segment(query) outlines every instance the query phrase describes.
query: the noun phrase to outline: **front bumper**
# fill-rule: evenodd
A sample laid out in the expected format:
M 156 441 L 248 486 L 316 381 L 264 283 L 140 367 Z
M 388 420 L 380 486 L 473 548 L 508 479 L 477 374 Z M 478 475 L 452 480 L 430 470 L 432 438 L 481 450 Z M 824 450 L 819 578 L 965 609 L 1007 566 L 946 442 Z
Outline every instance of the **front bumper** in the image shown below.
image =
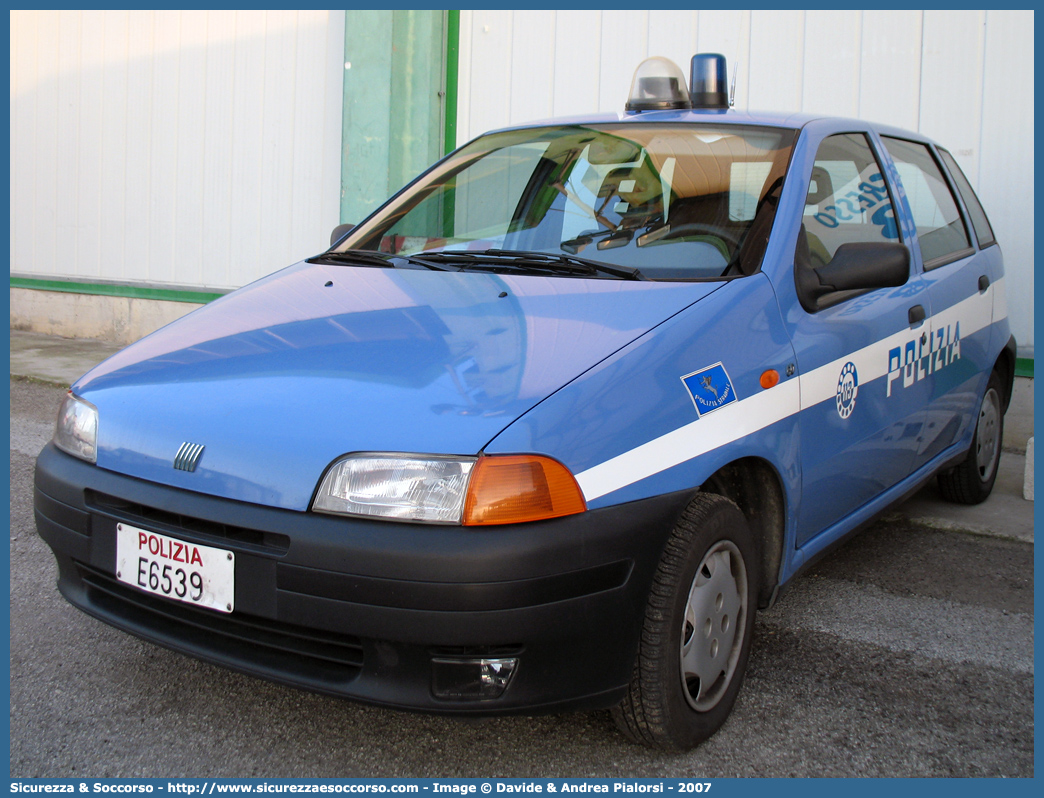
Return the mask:
M 342 518 L 263 507 L 175 489 L 105 471 L 47 446 L 38 457 L 35 480 L 36 528 L 57 556 L 60 592 L 79 609 L 118 628 L 183 653 L 273 681 L 384 706 L 448 714 L 508 714 L 611 706 L 622 698 L 630 678 L 652 576 L 671 527 L 692 495 L 688 491 L 543 522 L 476 529 Z M 115 580 L 116 522 L 123 522 L 235 553 L 236 611 L 228 616 L 143 593 Z M 518 657 L 518 668 L 506 692 L 495 700 L 443 700 L 432 695 L 432 658 Z

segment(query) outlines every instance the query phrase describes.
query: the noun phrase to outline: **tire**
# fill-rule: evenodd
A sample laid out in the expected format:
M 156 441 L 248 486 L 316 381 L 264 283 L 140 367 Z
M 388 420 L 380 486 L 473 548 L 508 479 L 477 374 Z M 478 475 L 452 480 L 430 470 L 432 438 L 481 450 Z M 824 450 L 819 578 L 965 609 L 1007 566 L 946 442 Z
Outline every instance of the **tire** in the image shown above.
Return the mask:
M 983 502 L 991 493 L 997 477 L 1003 438 L 1003 383 L 995 370 L 991 375 L 979 410 L 973 442 L 964 461 L 957 466 L 939 474 L 938 483 L 941 494 L 947 501 L 971 505 Z
M 733 502 L 717 494 L 701 493 L 686 508 L 669 538 L 656 571 L 648 600 L 636 662 L 626 698 L 611 711 L 618 728 L 632 741 L 663 750 L 687 751 L 713 735 L 728 717 L 740 689 L 751 647 L 758 582 L 756 549 L 744 515 Z

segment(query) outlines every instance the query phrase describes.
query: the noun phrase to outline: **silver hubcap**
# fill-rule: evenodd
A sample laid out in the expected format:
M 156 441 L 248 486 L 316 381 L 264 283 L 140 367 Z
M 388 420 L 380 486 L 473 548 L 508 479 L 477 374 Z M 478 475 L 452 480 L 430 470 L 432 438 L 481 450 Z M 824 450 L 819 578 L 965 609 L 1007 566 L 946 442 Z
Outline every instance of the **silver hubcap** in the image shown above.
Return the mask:
M 998 434 L 1001 415 L 999 394 L 992 388 L 987 391 L 980 409 L 976 437 L 976 462 L 980 480 L 986 482 L 992 477 L 996 462 L 996 456 L 1000 443 Z
M 697 711 L 707 712 L 719 702 L 732 679 L 741 649 L 747 617 L 746 597 L 747 587 L 745 563 L 737 547 L 729 541 L 719 541 L 707 553 L 700 564 L 688 594 L 681 638 L 680 665 L 683 692 L 690 706 Z

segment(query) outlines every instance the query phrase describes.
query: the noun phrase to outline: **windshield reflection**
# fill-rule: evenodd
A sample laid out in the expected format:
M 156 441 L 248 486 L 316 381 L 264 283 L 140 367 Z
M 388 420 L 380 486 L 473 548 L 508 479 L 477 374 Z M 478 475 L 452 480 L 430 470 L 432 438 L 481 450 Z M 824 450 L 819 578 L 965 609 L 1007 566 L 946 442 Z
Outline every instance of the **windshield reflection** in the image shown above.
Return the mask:
M 652 279 L 710 279 L 754 273 L 759 267 L 775 203 L 796 133 L 792 130 L 731 125 L 631 124 L 526 129 L 483 136 L 457 153 L 409 189 L 382 213 L 347 238 L 339 250 L 361 249 L 394 255 L 473 253 L 501 250 L 566 254 L 637 270 Z

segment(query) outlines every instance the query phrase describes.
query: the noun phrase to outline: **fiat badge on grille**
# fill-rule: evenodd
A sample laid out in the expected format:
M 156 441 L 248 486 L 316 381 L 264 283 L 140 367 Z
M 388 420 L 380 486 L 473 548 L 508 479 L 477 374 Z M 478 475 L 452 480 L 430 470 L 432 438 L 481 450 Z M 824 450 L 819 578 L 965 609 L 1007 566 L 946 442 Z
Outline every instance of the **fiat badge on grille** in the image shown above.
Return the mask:
M 173 468 L 189 472 L 194 472 L 197 466 L 205 447 L 205 445 L 185 442 L 180 446 L 173 463 Z

